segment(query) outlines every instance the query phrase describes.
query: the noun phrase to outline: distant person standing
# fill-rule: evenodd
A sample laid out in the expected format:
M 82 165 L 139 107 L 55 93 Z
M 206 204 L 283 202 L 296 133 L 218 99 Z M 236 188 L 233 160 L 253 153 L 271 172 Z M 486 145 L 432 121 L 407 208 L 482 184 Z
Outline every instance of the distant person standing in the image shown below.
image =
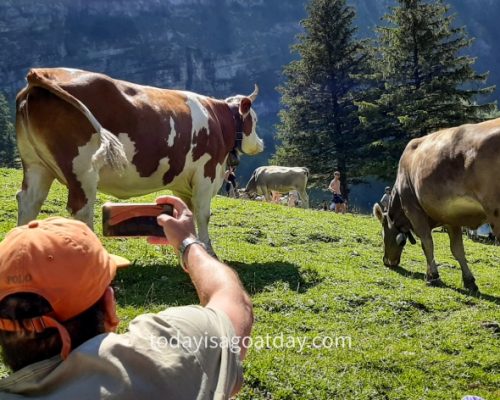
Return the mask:
M 335 204 L 335 212 L 337 213 L 341 212 L 345 215 L 345 201 L 342 195 L 341 188 L 340 174 L 339 170 L 334 172 L 334 177 L 330 184 L 328 188 L 333 194 L 332 202 Z
M 288 202 L 288 206 L 290 207 L 294 207 L 298 206 L 298 202 L 299 196 L 297 191 L 291 191 L 290 193 L 289 191 Z
M 387 211 L 389 204 L 391 196 L 391 187 L 387 186 L 385 189 L 384 195 L 382 197 L 379 203 L 381 205 L 384 212 Z
M 280 192 L 272 191 L 271 190 L 272 198 L 271 202 L 276 204 L 280 204 L 281 198 L 281 194 Z
M 229 197 L 236 197 L 236 188 L 235 167 L 229 167 L 229 169 L 225 171 L 224 177 L 225 187 L 226 192 Z

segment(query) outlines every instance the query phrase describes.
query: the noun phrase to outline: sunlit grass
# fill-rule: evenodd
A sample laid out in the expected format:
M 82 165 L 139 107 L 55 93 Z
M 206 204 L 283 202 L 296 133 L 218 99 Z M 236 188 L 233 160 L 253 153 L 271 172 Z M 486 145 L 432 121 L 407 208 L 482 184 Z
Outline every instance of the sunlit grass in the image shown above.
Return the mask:
M 370 216 L 342 215 L 218 197 L 213 200 L 213 212 L 210 230 L 215 250 L 219 257 L 237 270 L 254 303 L 256 320 L 253 332 L 256 347 L 250 349 L 245 364 L 245 385 L 237 399 L 460 399 L 467 394 L 477 394 L 489 400 L 500 398 L 499 328 L 494 322 L 500 322 L 500 247 L 480 244 L 465 239 L 466 253 L 482 295 L 475 298 L 462 290 L 460 267 L 450 254 L 447 234 L 435 232 L 436 252 L 444 287 L 429 287 L 424 283 L 425 261 L 420 246 L 410 246 L 404 251 L 401 267 L 393 270 L 384 267 L 381 261 L 381 236 L 378 222 Z M 158 311 L 166 307 L 197 302 L 195 292 L 187 276 L 182 272 L 172 251 L 163 247 L 151 246 L 141 239 L 105 239 L 104 243 L 109 250 L 135 261 L 133 266 L 119 273 L 116 281 L 119 310 L 123 331 L 135 316 L 144 312 Z M 0 238 L 15 225 L 17 209 L 14 196 L 21 183 L 21 171 L 0 170 L 2 206 L 0 210 Z M 65 215 L 66 189 L 55 184 L 42 211 L 41 218 L 56 214 Z M 317 337 L 320 341 L 320 347 L 280 348 L 280 339 L 300 338 L 310 344 Z M 95 218 L 96 231 L 100 235 L 100 204 L 112 198 L 100 195 Z M 349 338 L 351 346 L 328 347 L 329 339 L 341 341 Z M 269 346 L 257 346 L 258 338 L 276 341 Z M 149 195 L 133 201 L 153 201 L 156 195 Z

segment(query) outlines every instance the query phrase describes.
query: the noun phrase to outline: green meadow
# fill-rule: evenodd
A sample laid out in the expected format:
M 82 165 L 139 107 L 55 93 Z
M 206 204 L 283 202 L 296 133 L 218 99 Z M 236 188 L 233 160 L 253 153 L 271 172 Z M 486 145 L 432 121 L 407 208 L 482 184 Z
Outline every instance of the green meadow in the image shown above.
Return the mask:
M 389 269 L 382 264 L 382 241 L 379 222 L 373 217 L 362 215 L 339 215 L 329 212 L 307 210 L 217 196 L 213 201 L 210 230 L 215 250 L 220 258 L 236 270 L 254 302 L 255 322 L 252 338 L 254 342 L 244 363 L 245 384 L 237 399 L 427 399 L 460 399 L 467 394 L 475 394 L 489 400 L 500 399 L 500 247 L 478 243 L 464 238 L 469 263 L 481 292 L 475 297 L 462 289 L 460 267 L 450 254 L 447 234 L 438 230 L 434 234 L 437 258 L 443 283 L 442 287 L 428 287 L 425 282 L 425 260 L 420 245 L 406 246 L 400 267 Z M 188 278 L 179 266 L 174 252 L 169 248 L 149 245 L 144 239 L 102 239 L 108 250 L 133 260 L 132 266 L 118 273 L 116 282 L 121 330 L 138 314 L 159 311 L 167 307 L 197 303 L 196 293 Z M 17 216 L 15 194 L 20 188 L 22 174 L 19 170 L 0 169 L 0 239 L 15 225 Z M 66 188 L 55 183 L 39 217 L 66 215 Z M 101 194 L 96 207 L 95 222 L 96 233 L 101 237 L 101 204 L 115 199 Z M 154 201 L 154 194 L 132 200 L 139 202 Z M 0 372 L 8 373 L 0 361 Z

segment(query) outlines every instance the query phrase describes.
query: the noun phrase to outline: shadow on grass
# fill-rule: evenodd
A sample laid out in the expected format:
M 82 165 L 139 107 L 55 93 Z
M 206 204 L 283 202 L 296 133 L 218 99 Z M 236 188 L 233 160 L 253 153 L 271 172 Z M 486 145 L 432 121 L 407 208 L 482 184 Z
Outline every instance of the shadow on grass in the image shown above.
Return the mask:
M 195 304 L 199 302 L 196 292 L 188 276 L 178 265 L 152 264 L 145 265 L 135 264 L 119 272 L 114 284 L 118 304 L 122 307 L 141 307 L 170 306 Z M 285 283 L 293 290 L 303 292 L 318 284 L 321 280 L 316 271 L 308 270 L 286 262 L 266 263 L 255 263 L 247 264 L 235 261 L 225 261 L 235 269 L 249 294 L 253 295 L 263 291 L 279 282 Z
M 315 270 L 300 268 L 296 265 L 285 262 L 259 263 L 255 263 L 247 264 L 235 261 L 227 261 L 237 272 L 247 291 L 252 295 L 264 291 L 268 287 L 277 282 L 282 282 L 288 285 L 290 289 L 301 293 L 305 292 L 310 288 L 316 286 L 322 279 Z
M 449 285 L 441 281 L 433 286 L 449 289 L 466 296 L 473 297 L 491 302 L 495 304 L 500 305 L 500 297 L 482 293 L 475 293 L 463 288 L 457 288 Z M 420 272 L 416 272 L 410 271 L 400 266 L 395 267 L 388 267 L 388 269 L 397 273 L 402 276 L 426 282 L 426 274 Z
M 400 266 L 395 266 L 397 267 L 387 267 L 388 269 L 397 273 L 401 275 L 401 276 L 408 277 L 413 279 L 425 281 L 426 276 L 424 273 L 418 272 L 414 272 L 406 269 Z

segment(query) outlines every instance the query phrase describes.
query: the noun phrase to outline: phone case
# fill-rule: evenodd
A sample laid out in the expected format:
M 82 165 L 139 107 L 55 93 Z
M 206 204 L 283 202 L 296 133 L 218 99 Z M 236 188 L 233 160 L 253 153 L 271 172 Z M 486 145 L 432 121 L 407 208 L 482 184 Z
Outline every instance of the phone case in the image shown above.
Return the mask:
M 172 215 L 173 209 L 170 204 L 159 205 L 152 203 L 107 203 L 103 205 L 103 235 L 106 236 L 132 237 L 137 236 L 156 236 L 163 237 L 164 233 L 163 228 L 157 224 L 157 216 L 163 213 Z

